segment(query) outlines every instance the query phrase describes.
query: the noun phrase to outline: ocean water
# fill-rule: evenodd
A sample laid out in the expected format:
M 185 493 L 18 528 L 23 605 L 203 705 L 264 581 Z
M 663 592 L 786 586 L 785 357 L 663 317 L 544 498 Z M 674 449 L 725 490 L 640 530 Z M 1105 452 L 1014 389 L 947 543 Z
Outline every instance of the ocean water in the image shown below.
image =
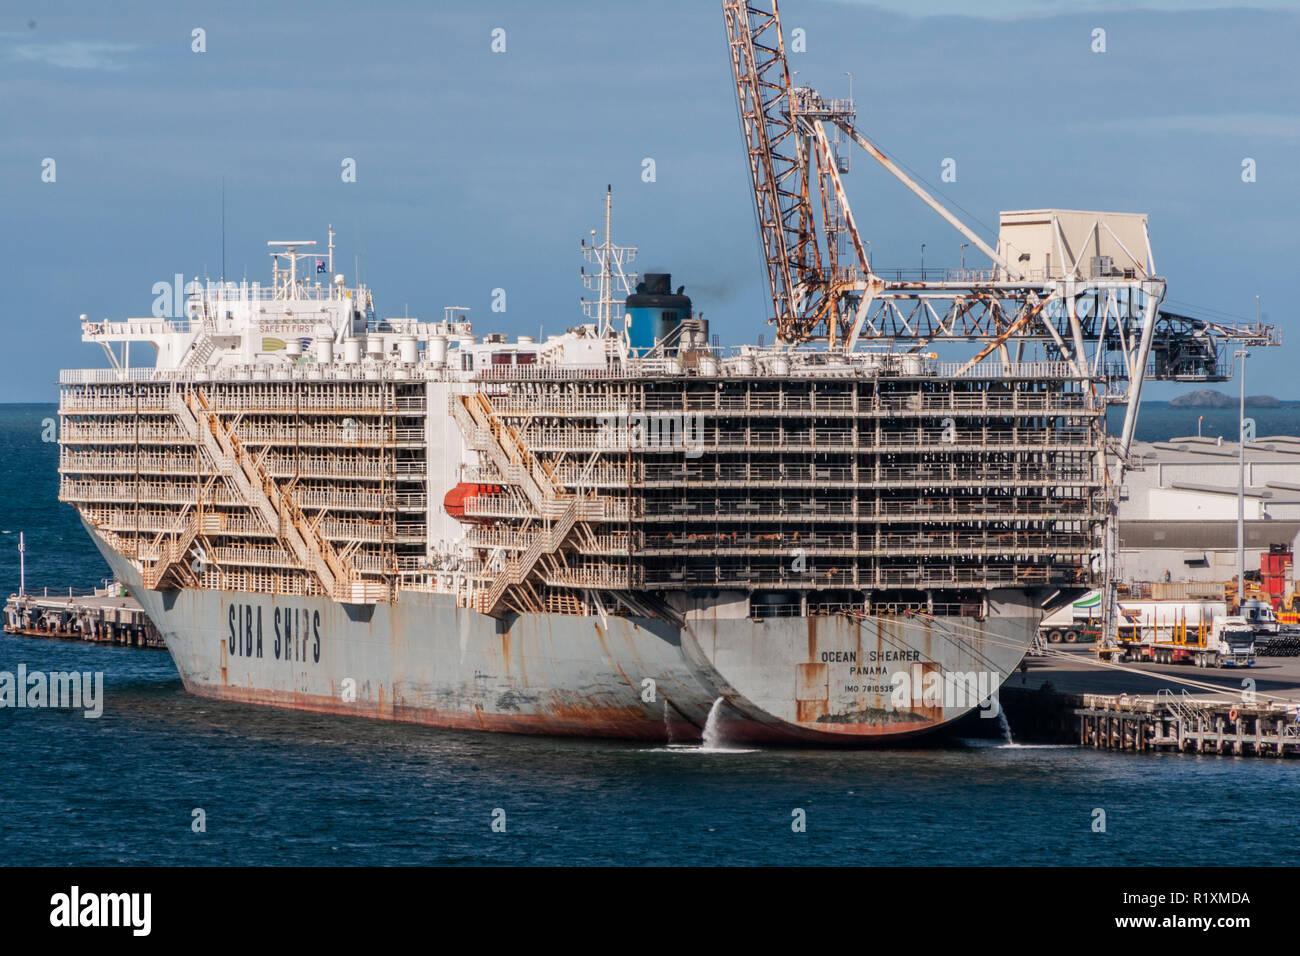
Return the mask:
M 922 747 L 864 752 L 758 749 L 716 752 L 628 743 L 462 733 L 205 701 L 186 694 L 166 653 L 6 636 L 0 639 L 0 669 L 102 671 L 105 709 L 99 720 L 60 710 L 0 710 L 0 859 L 15 864 L 581 864 L 1174 865 L 1290 864 L 1300 828 L 1300 763 L 1253 758 L 1121 755 L 1066 747 L 1006 746 L 999 740 L 937 739 Z M 91 586 L 108 572 L 68 507 L 57 504 L 57 447 L 40 439 L 51 406 L 0 406 L 4 493 L 0 501 L 0 575 L 7 593 L 17 587 L 17 531 L 28 533 L 28 586 Z M 1300 432 L 1300 422 L 1282 417 L 1275 431 Z M 193 833 L 194 810 L 203 810 L 207 831 Z M 493 832 L 494 811 L 504 811 L 506 833 Z M 1092 831 L 1098 809 L 1106 813 L 1106 833 Z M 793 832 L 792 823 L 801 809 L 807 832 Z
M 85 588 L 96 586 L 112 572 L 92 544 L 71 507 L 59 502 L 58 447 L 52 440 L 58 411 L 55 405 L 0 405 L 0 528 L 0 585 L 6 596 L 16 591 L 19 583 L 18 533 L 25 533 L 27 552 L 27 588 Z
M 1143 441 L 1161 441 L 1174 437 L 1194 436 L 1198 434 L 1198 417 L 1201 436 L 1210 437 L 1221 437 L 1226 441 L 1235 441 L 1239 432 L 1239 408 L 1235 405 L 1229 409 L 1191 408 L 1173 407 L 1167 402 L 1144 402 L 1139 414 L 1136 438 Z M 1300 402 L 1285 402 L 1278 408 L 1245 408 L 1246 417 L 1255 419 L 1257 436 L 1300 435 Z M 1108 426 L 1112 432 L 1118 433 L 1123 421 L 1123 408 L 1108 409 Z

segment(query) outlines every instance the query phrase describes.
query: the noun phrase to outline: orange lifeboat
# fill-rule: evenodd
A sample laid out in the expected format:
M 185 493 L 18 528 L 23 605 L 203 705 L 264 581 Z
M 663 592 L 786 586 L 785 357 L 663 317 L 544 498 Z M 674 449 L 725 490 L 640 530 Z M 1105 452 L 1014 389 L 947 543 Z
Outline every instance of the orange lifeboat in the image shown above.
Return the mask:
M 484 495 L 496 494 L 500 493 L 500 486 L 476 483 L 461 482 L 448 491 L 444 498 L 444 508 L 449 515 L 459 521 L 473 523 L 477 522 L 481 519 L 465 516 L 465 503 L 466 499 Z

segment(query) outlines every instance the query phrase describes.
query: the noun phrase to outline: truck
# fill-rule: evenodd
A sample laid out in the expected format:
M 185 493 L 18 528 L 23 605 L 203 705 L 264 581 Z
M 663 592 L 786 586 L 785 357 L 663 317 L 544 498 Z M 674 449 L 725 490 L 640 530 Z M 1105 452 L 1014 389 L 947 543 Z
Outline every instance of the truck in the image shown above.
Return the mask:
M 1267 551 L 1261 553 L 1259 572 L 1247 571 L 1241 612 L 1250 619 L 1247 609 L 1252 603 L 1266 605 L 1273 616 L 1272 620 L 1260 619 L 1260 630 L 1271 636 L 1277 635 L 1279 627 L 1295 629 L 1300 623 L 1300 584 L 1296 579 L 1293 553 L 1287 545 L 1272 544 Z M 1235 578 L 1226 584 L 1226 594 L 1230 602 L 1236 603 L 1237 582 Z
M 1239 666 L 1253 666 L 1256 658 L 1255 649 L 1256 629 L 1241 616 L 1229 616 L 1216 621 L 1211 636 L 1210 647 L 1196 657 L 1197 666 L 1205 667 L 1212 666 L 1226 667 Z
M 1068 603 L 1047 614 L 1040 622 L 1038 632 L 1041 641 L 1048 643 L 1072 643 L 1095 640 L 1101 629 L 1102 619 L 1102 599 L 1100 590 L 1092 590 L 1077 600 Z
M 1191 663 L 1199 667 L 1221 667 L 1254 666 L 1256 629 L 1244 616 L 1227 614 L 1227 604 L 1220 602 L 1184 602 L 1120 601 L 1117 607 L 1117 647 L 1098 652 L 1101 656 L 1112 655 L 1123 661 L 1148 661 L 1158 663 Z
M 1240 616 L 1253 627 L 1259 637 L 1270 637 L 1278 635 L 1280 628 L 1278 616 L 1274 611 L 1273 606 L 1267 601 L 1251 598 L 1242 603 Z

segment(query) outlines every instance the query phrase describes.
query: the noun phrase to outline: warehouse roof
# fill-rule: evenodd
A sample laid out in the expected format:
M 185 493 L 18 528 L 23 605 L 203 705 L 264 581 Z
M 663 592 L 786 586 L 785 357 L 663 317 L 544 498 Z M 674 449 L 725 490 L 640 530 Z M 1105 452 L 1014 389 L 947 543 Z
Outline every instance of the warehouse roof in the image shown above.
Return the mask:
M 1120 547 L 1124 549 L 1173 549 L 1194 551 L 1213 550 L 1236 550 L 1236 521 L 1211 521 L 1173 522 L 1161 520 L 1121 520 L 1119 529 Z M 1300 520 L 1247 520 L 1245 524 L 1245 544 L 1247 548 L 1264 548 L 1271 544 L 1290 545 L 1300 533 Z
M 1138 466 L 1162 463 L 1205 463 L 1238 459 L 1240 453 L 1238 443 L 1192 436 L 1176 438 L 1166 442 L 1133 442 L 1131 454 Z M 1300 438 L 1288 436 L 1270 436 L 1246 444 L 1246 461 L 1251 462 L 1282 462 L 1300 464 Z

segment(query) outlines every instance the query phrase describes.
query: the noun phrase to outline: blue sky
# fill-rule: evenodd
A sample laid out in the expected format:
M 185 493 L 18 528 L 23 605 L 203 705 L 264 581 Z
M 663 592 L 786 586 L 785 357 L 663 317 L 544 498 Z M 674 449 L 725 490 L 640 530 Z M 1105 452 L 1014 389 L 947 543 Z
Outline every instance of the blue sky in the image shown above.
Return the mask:
M 712 0 L 392 3 L 314 2 L 127 3 L 6 4 L 0 16 L 0 198 L 8 354 L 0 401 L 53 401 L 58 368 L 102 365 L 98 349 L 81 343 L 77 319 L 149 314 L 154 283 L 178 273 L 218 275 L 221 269 L 220 182 L 226 180 L 228 276 L 267 280 L 266 239 L 324 238 L 328 222 L 339 232 L 338 263 L 350 277 L 357 260 L 383 314 L 436 316 L 449 304 L 470 306 L 477 330 L 556 331 L 579 321 L 579 239 L 598 223 L 605 183 L 614 186 L 616 239 L 640 246 L 640 271 L 670 270 L 729 345 L 768 335 L 766 296 L 719 3 Z M 990 241 L 999 210 L 1050 206 L 1148 212 L 1157 265 L 1169 280 L 1171 307 L 1198 314 L 1254 319 L 1256 293 L 1287 343 L 1252 359 L 1249 391 L 1300 400 L 1293 318 L 1284 301 L 1295 273 L 1295 224 L 1300 193 L 1300 8 L 1295 4 L 1132 3 L 784 0 L 784 25 L 806 30 L 808 52 L 791 56 L 802 81 L 843 96 L 852 70 L 861 128 L 882 147 L 934 184 L 945 156 L 957 159 L 958 179 L 941 190 Z M 880 267 L 915 267 L 924 241 L 927 266 L 956 265 L 962 238 L 862 155 L 847 182 L 858 221 Z M 489 312 L 493 288 L 507 289 L 507 313 Z M 1106 29 L 1107 53 L 1090 52 L 1093 29 Z M 1241 182 L 1242 158 L 1256 159 L 1257 182 Z M 343 158 L 356 160 L 357 182 L 340 181 Z M 45 157 L 56 159 L 57 182 L 40 181 Z M 505 29 L 507 53 L 491 52 L 491 32 Z M 657 182 L 641 182 L 645 157 L 656 159 Z M 190 51 L 195 27 L 206 30 L 206 53 Z M 1164 399 L 1184 389 L 1155 385 L 1147 396 Z

